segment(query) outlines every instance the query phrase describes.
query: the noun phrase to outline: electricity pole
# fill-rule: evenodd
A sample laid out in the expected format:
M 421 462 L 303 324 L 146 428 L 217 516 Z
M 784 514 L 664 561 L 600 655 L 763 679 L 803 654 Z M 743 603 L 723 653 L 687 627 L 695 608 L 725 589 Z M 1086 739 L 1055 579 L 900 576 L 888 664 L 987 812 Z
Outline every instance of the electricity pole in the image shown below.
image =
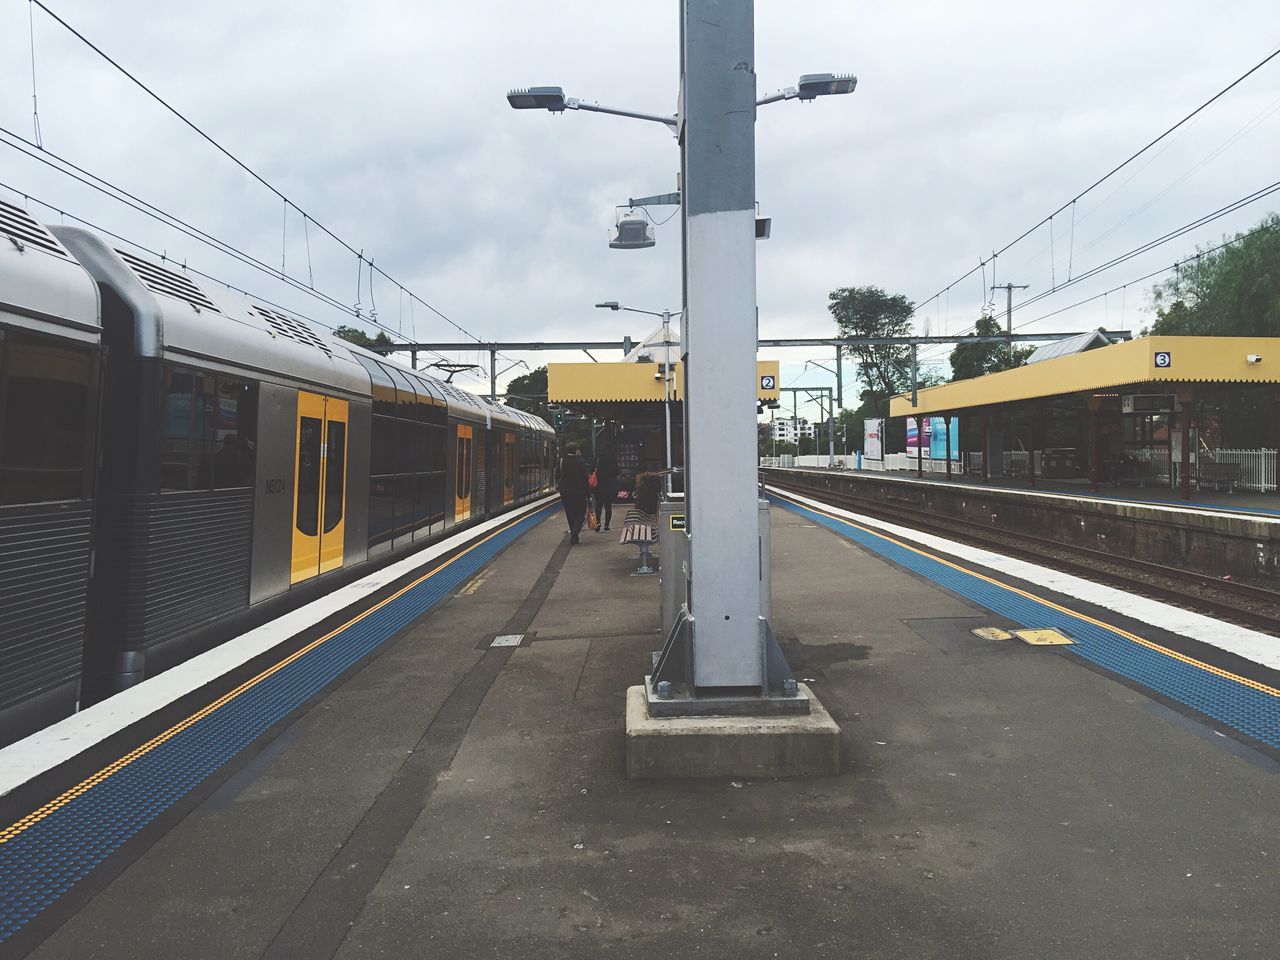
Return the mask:
M 1002 285 L 995 285 L 990 288 L 992 292 L 1002 289 L 1006 291 L 1007 296 L 1006 317 L 1006 332 L 1010 338 L 1009 343 L 1009 351 L 1010 361 L 1012 362 L 1014 355 L 1014 349 L 1012 337 L 1012 294 L 1015 289 L 1020 290 L 1028 289 L 1029 285 L 1016 285 L 1011 283 L 1007 283 Z

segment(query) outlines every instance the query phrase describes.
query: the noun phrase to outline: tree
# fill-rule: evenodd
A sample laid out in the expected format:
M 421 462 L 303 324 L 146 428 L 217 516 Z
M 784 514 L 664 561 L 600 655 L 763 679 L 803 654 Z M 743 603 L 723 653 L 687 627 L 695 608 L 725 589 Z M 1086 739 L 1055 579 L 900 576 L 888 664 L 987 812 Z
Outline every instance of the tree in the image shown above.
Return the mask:
M 1201 256 L 1180 267 L 1175 276 L 1155 286 L 1152 292 L 1157 316 L 1150 332 L 1157 335 L 1243 336 L 1280 336 L 1280 215 L 1270 214 L 1254 230 L 1236 236 L 1234 244 Z
M 537 416 L 551 424 L 552 418 L 547 409 L 548 383 L 548 368 L 544 365 L 509 381 L 506 388 L 506 404 Z
M 839 336 L 849 338 L 872 338 L 910 336 L 914 306 L 912 302 L 900 294 L 889 295 L 881 288 L 873 286 L 839 288 L 830 293 L 828 308 L 836 322 Z M 857 378 L 872 394 L 868 399 L 887 416 L 889 398 L 910 388 L 910 347 L 882 345 L 849 348 L 849 353 L 858 361 Z
M 364 331 L 354 327 L 341 325 L 334 330 L 334 335 L 349 342 L 362 347 L 369 348 L 376 346 L 391 346 L 396 343 L 384 331 L 379 331 L 376 336 L 372 337 Z
M 1025 365 L 1027 358 L 1033 353 L 1033 348 L 1013 348 L 1012 352 L 1007 344 L 997 343 L 967 343 L 961 342 L 953 350 L 950 356 L 950 364 L 952 371 L 952 381 L 971 379 L 988 374 Z M 1003 331 L 998 320 L 989 313 L 985 313 L 976 321 L 973 337 L 999 336 Z

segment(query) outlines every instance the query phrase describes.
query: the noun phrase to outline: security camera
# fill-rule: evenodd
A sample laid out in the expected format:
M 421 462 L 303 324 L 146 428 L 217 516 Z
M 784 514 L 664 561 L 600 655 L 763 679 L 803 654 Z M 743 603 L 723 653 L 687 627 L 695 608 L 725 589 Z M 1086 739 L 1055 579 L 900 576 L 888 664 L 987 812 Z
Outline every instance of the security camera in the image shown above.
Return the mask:
M 1245 358 L 1249 364 L 1256 364 L 1260 363 L 1263 359 L 1261 355 L 1254 354 L 1250 354 Z

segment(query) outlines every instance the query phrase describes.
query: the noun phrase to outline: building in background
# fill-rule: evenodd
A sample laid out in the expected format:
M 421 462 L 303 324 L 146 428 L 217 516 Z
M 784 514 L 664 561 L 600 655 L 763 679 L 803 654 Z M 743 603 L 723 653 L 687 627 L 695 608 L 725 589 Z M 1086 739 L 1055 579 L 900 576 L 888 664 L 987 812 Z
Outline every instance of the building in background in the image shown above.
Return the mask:
M 798 443 L 799 438 L 805 438 L 812 439 L 815 435 L 814 425 L 803 418 L 789 418 L 782 420 L 774 420 L 772 430 L 772 439 L 786 443 Z

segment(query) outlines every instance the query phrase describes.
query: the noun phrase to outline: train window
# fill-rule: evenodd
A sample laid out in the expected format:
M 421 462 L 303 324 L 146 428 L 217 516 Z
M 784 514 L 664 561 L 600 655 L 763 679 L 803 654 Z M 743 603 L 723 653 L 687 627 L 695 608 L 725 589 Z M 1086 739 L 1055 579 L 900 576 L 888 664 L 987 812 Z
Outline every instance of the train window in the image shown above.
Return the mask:
M 417 398 L 415 389 L 407 377 L 395 368 L 388 365 L 380 365 L 395 383 L 397 391 L 397 416 L 403 420 L 412 420 L 417 418 Z
M 254 467 L 257 425 L 258 401 L 257 383 L 219 375 L 217 382 L 216 406 L 212 416 L 213 462 L 213 489 L 222 489 L 254 486 Z
M 328 533 L 334 529 L 343 517 L 345 464 L 345 423 L 330 420 L 327 424 L 327 448 L 324 505 L 324 532 Z
M 161 488 L 167 490 L 185 490 L 190 488 L 191 459 L 191 426 L 195 373 L 185 368 L 167 367 L 165 371 L 162 416 L 161 462 Z
M 317 418 L 301 416 L 299 426 L 298 463 L 297 468 L 296 527 L 303 534 L 314 537 L 317 533 L 323 422 Z
M 88 437 L 89 388 L 91 369 L 91 353 L 86 349 L 9 331 L 3 340 L 4 350 L 0 367 L 0 505 L 76 499 L 83 495 Z
M 375 416 L 372 420 L 371 453 L 371 474 L 375 476 L 384 476 L 397 472 L 397 422 L 390 418 Z
M 381 365 L 373 360 L 356 354 L 355 359 L 367 370 L 371 379 L 373 399 L 373 412 L 377 415 L 394 417 L 396 413 L 396 396 L 394 384 L 390 377 Z

